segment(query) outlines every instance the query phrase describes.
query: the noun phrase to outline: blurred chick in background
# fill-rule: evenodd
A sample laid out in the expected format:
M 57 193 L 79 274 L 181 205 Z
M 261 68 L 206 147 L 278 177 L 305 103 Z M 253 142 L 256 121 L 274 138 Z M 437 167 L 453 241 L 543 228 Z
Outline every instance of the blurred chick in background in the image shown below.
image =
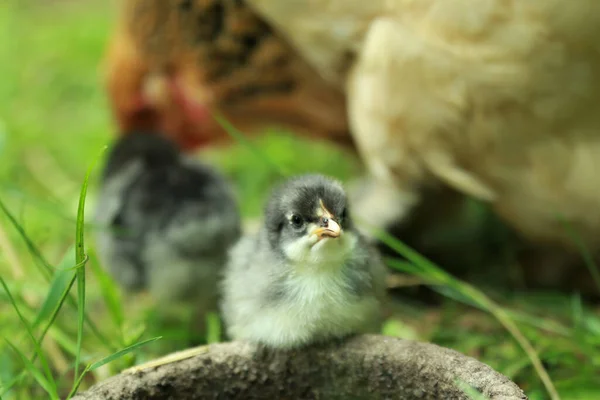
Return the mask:
M 377 251 L 356 230 L 351 219 L 345 192 L 340 183 L 320 175 L 306 175 L 290 179 L 274 190 L 266 206 L 264 223 L 258 234 L 245 236 L 232 249 L 223 284 L 222 314 L 229 334 L 234 340 L 246 340 L 275 348 L 289 348 L 343 337 L 356 333 L 379 332 L 382 320 L 382 301 L 385 295 L 385 280 L 386 270 Z
M 445 187 L 489 204 L 500 217 L 531 242 L 555 251 L 578 251 L 565 223 L 580 235 L 582 243 L 595 252 L 600 248 L 600 191 L 596 175 L 600 167 L 600 115 L 594 105 L 600 104 L 600 3 L 595 0 L 537 0 L 522 2 L 487 0 L 348 1 L 202 0 L 127 0 L 108 55 L 108 87 L 115 113 L 124 131 L 141 126 L 160 126 L 185 149 L 217 142 L 226 136 L 210 115 L 217 110 L 244 132 L 252 132 L 266 124 L 277 124 L 342 143 L 353 142 L 371 176 L 355 215 L 382 228 L 407 216 L 429 190 Z M 550 272 L 543 262 L 535 274 L 547 276 L 550 286 L 569 280 L 573 271 Z M 456 208 L 440 197 L 437 206 L 452 214 Z
M 176 305 L 191 305 L 197 315 L 201 316 L 210 311 L 217 311 L 218 294 L 217 283 L 224 266 L 229 248 L 241 235 L 240 216 L 234 195 L 224 177 L 211 168 L 181 154 L 179 150 L 170 140 L 151 132 L 136 132 L 122 136 L 111 149 L 104 168 L 95 218 L 103 227 L 97 235 L 98 254 L 103 264 L 122 287 L 132 294 L 146 289 L 159 306 L 167 308 Z

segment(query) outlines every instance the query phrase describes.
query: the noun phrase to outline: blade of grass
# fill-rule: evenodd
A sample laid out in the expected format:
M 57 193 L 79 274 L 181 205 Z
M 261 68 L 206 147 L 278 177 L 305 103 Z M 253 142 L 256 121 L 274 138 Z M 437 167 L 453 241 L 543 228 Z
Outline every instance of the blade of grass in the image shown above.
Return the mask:
M 31 240 L 21 225 L 16 218 L 10 211 L 6 206 L 4 202 L 0 198 L 0 208 L 7 217 L 13 226 L 17 231 L 21 237 L 24 241 L 29 251 L 34 257 L 35 261 L 35 265 L 39 267 L 40 272 L 45 279 L 49 280 L 52 274 L 52 269 L 50 264 Z
M 60 263 L 58 267 L 64 267 L 56 271 L 45 299 L 40 309 L 38 316 L 33 324 L 34 328 L 49 317 L 58 304 L 70 281 L 76 273 L 76 271 L 65 268 L 67 265 L 71 265 L 71 261 L 74 256 L 74 247 L 72 247 L 67 251 L 66 255 Z
M 394 258 L 384 258 L 386 264 L 394 263 L 393 268 L 399 271 L 419 276 L 435 291 L 448 298 L 476 308 L 483 311 L 487 310 L 467 296 L 453 288 L 444 285 L 440 285 L 434 281 L 426 278 L 418 267 L 406 261 Z M 572 330 L 556 321 L 543 318 L 519 311 L 511 310 L 503 307 L 505 311 L 512 319 L 549 332 L 567 337 L 571 337 L 573 334 Z
M 220 342 L 221 334 L 221 322 L 218 314 L 214 312 L 210 312 L 205 316 L 207 329 L 206 337 L 207 343 L 211 344 L 212 343 L 216 343 Z
M 454 383 L 472 400 L 489 400 L 489 398 L 481 393 L 466 382 L 459 380 L 458 380 Z
M 581 237 L 572 226 L 570 223 L 563 218 L 559 217 L 572 241 L 578 248 L 582 256 L 584 263 L 589 271 L 600 294 L 600 273 L 592 255 L 590 251 L 583 241 Z
M 100 360 L 86 366 L 82 373 L 77 379 L 72 389 L 66 399 L 69 399 L 75 395 L 84 377 L 87 372 L 92 371 L 121 357 L 132 352 L 141 347 L 145 345 L 158 340 L 163 337 L 155 337 L 150 339 L 139 342 L 122 349 Z
M 64 290 L 48 322 L 44 328 L 39 338 L 39 342 L 42 342 L 48 332 L 53 325 L 63 304 L 64 304 L 71 289 L 74 284 L 77 275 L 74 273 L 71 278 L 67 286 Z M 23 371 L 15 378 L 5 385 L 3 392 L 1 394 L 7 393 L 13 386 L 22 381 L 25 376 L 25 371 Z M 31 360 L 32 364 L 36 359 L 38 355 L 35 353 Z
M 513 337 L 526 353 L 530 359 L 532 364 L 551 398 L 554 400 L 560 399 L 555 387 L 540 359 L 537 353 L 529 341 L 521 332 L 502 307 L 501 307 L 483 293 L 472 286 L 455 278 L 451 275 L 444 271 L 438 266 L 412 249 L 402 242 L 385 232 L 379 230 L 374 233 L 382 242 L 420 268 L 419 276 L 423 279 L 439 285 L 445 285 L 455 289 L 473 300 L 496 318 Z M 390 266 L 394 267 L 394 263 Z
M 52 275 L 52 267 L 31 240 L 23 228 L 1 200 L 0 201 L 0 208 L 7 216 L 26 244 L 29 250 L 37 261 L 36 266 L 39 262 L 46 267 L 41 270 L 42 275 L 49 284 L 51 283 Z M 109 350 L 115 350 L 115 347 L 110 342 L 99 330 L 92 320 L 86 315 L 85 322 L 92 332 L 102 343 Z M 67 302 L 73 309 L 77 309 L 77 304 L 73 296 L 69 291 L 67 294 Z
M 90 248 L 88 252 L 91 259 L 90 267 L 99 284 L 101 293 L 108 310 L 115 325 L 119 331 L 119 338 L 122 345 L 124 344 L 123 331 L 124 318 L 123 311 L 123 302 L 117 285 L 111 277 L 100 265 L 94 249 Z
M 103 358 L 100 360 L 93 363 L 89 366 L 89 370 L 92 371 L 125 355 L 145 345 L 158 340 L 162 339 L 162 336 L 158 336 L 153 338 L 142 341 L 126 347 L 108 356 Z
M 75 341 L 69 334 L 64 332 L 60 329 L 54 329 L 49 331 L 49 335 L 68 353 L 74 357 L 76 350 L 76 345 Z
M 0 282 L 10 301 L 22 324 L 25 328 L 34 346 L 35 350 L 35 354 L 37 354 L 40 359 L 45 374 L 48 381 L 52 383 L 52 387 L 56 390 L 55 383 L 48 363 L 40 346 L 40 342 L 36 339 L 33 333 L 32 329 L 30 325 L 26 320 L 20 310 L 6 283 L 2 277 L 0 277 Z
M 70 339 L 68 332 L 66 332 L 60 327 L 53 325 L 52 328 L 48 331 L 48 335 L 67 352 L 74 356 L 75 352 L 75 341 Z M 21 311 L 27 319 L 32 319 L 36 318 L 38 314 L 37 310 L 31 309 L 25 309 L 21 306 Z M 40 341 L 38 338 L 38 342 Z
M 13 377 L 13 373 L 16 369 L 13 355 L 3 349 L 0 352 L 0 392 L 4 392 L 5 382 L 10 381 Z
M 42 342 L 45 336 L 54 323 L 58 314 L 66 300 L 71 306 L 78 307 L 70 292 L 79 273 L 75 273 L 68 284 L 63 293 L 40 337 L 39 342 Z M 14 217 L 10 218 L 11 215 L 0 201 L 0 206 L 9 217 L 28 245 L 31 244 L 30 250 L 35 249 L 34 254 L 38 254 L 45 263 L 45 259 L 29 239 L 26 233 L 18 223 Z M 84 314 L 84 320 L 92 331 L 108 349 L 112 350 L 115 348 L 98 329 L 88 315 Z M 6 394 L 13 386 L 21 381 L 25 376 L 24 371 L 7 384 L 0 395 Z M 87 261 L 87 257 L 85 252 L 78 263 L 77 241 L 76 243 L 76 272 L 84 268 Z M 87 182 L 95 164 L 106 148 L 106 145 L 87 171 L 84 182 L 85 188 L 85 194 L 87 191 Z M 79 332 L 83 330 L 78 328 L 78 338 L 76 352 L 76 366 L 80 365 L 78 355 L 80 356 L 81 342 L 82 338 L 79 336 Z M 84 228 L 78 224 L 76 228 L 76 236 L 78 236 L 78 229 Z M 81 205 L 81 197 L 78 209 L 78 222 L 80 217 L 79 212 Z M 37 357 L 37 352 L 33 357 L 31 362 L 34 362 Z M 78 310 L 78 317 L 82 313 Z M 82 193 L 84 189 L 82 186 Z
M 76 352 L 75 371 L 75 375 L 77 375 L 79 371 L 79 364 L 81 356 L 81 352 L 83 340 L 83 336 L 85 315 L 85 270 L 86 269 L 82 268 L 76 272 L 77 280 L 77 284 L 79 303 L 78 315 L 77 342 Z
M 55 386 L 53 386 L 50 382 L 33 364 L 22 352 L 7 339 L 4 339 L 8 345 L 19 357 L 22 361 L 26 369 L 35 379 L 38 383 L 49 395 L 51 399 L 60 400 Z
M 14 184 L 5 182 L 1 182 L 0 185 L 0 192 L 6 193 L 9 198 L 16 198 L 30 206 L 40 210 L 44 210 L 44 211 L 68 222 L 75 223 L 76 219 L 72 216 L 67 214 L 60 203 L 46 198 L 42 198 L 30 194 L 21 188 Z
M 567 337 L 572 337 L 573 335 L 572 330 L 556 321 L 539 317 L 526 313 L 508 309 L 505 308 L 505 310 L 513 320 L 525 323 L 529 325 L 545 331 L 550 332 L 554 334 L 561 335 Z
M 89 370 L 89 366 L 86 366 L 79 377 L 76 376 L 76 379 L 71 390 L 66 398 L 66 400 L 70 399 L 76 394 L 79 387 L 84 377 Z
M 560 398 L 555 388 L 536 351 L 528 340 L 521 332 L 503 308 L 477 289 L 468 284 L 451 277 L 438 280 L 434 278 L 433 281 L 439 285 L 446 285 L 460 291 L 463 295 L 467 296 L 484 310 L 493 315 L 500 323 L 513 337 L 522 348 L 527 355 L 550 396 L 554 400 L 559 400 Z M 424 280 L 432 280 L 428 271 L 422 271 L 417 274 Z M 394 260 L 390 260 L 390 266 L 395 268 L 396 264 Z M 406 252 L 403 256 L 410 258 Z M 410 248 L 408 254 L 413 251 Z
M 79 365 L 81 354 L 85 317 L 85 261 L 87 257 L 85 253 L 84 228 L 85 228 L 85 204 L 89 179 L 97 161 L 98 161 L 106 149 L 105 145 L 100 153 L 89 167 L 85 175 L 81 188 L 77 213 L 75 236 L 75 264 L 83 263 L 82 267 L 76 270 L 77 280 L 78 304 L 78 320 L 76 357 L 74 374 L 76 378 L 79 371 Z
M 274 162 L 263 152 L 259 148 L 249 141 L 245 134 L 241 132 L 236 128 L 220 114 L 216 113 L 214 115 L 215 119 L 227 133 L 254 153 L 256 157 L 269 165 L 276 173 L 282 177 L 285 177 L 290 175 L 289 171 Z
M 581 323 L 583 319 L 582 317 L 583 313 L 583 308 L 581 299 L 581 295 L 575 294 L 571 297 L 571 306 L 572 312 L 573 324 L 575 327 L 580 326 Z
M 0 392 L 0 397 L 6 395 L 15 385 L 23 380 L 26 375 L 26 371 L 23 371 L 9 381 L 1 386 L 2 392 Z
M 100 332 L 99 328 L 96 325 L 86 313 L 84 320 L 87 326 L 91 331 L 100 341 L 106 349 L 113 351 L 115 347 L 111 342 L 104 334 Z M 75 305 L 74 300 L 69 290 L 67 293 L 67 298 L 70 302 L 70 304 Z M 83 262 L 80 268 L 83 268 L 85 266 L 85 262 Z M 72 283 L 71 286 L 72 288 Z
M 50 318 L 41 335 L 41 341 L 47 333 L 54 323 L 58 314 L 68 295 L 76 279 L 77 274 L 75 272 L 71 277 L 69 282 L 63 292 Z M 83 268 L 85 262 L 81 263 L 79 268 Z

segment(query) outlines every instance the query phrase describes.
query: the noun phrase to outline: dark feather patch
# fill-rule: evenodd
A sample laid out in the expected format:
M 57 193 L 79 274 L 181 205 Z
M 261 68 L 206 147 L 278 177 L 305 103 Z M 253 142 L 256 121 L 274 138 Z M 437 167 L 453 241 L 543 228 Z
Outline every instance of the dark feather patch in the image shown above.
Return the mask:
M 115 143 L 108 155 L 103 172 L 103 179 L 107 179 L 118 173 L 133 160 L 140 160 L 148 168 L 152 168 L 177 164 L 179 157 L 179 152 L 174 143 L 155 132 L 136 131 L 124 134 L 121 140 Z
M 236 202 L 225 179 L 214 169 L 195 160 L 187 160 L 167 138 L 151 133 L 137 132 L 123 135 L 116 142 L 108 157 L 105 167 L 103 184 L 108 188 L 119 180 L 126 182 L 116 195 L 119 199 L 119 208 L 110 222 L 110 233 L 106 233 L 112 242 L 114 257 L 109 263 L 118 267 L 124 264 L 135 271 L 133 281 L 123 282 L 130 289 L 138 289 L 148 284 L 148 269 L 157 267 L 148 255 L 149 238 L 162 241 L 161 246 L 168 247 L 168 254 L 172 255 L 174 263 L 180 260 L 205 260 L 209 258 L 216 264 L 224 262 L 227 248 L 241 235 L 240 217 Z M 140 167 L 135 176 L 119 175 L 130 163 L 139 163 Z M 158 268 L 170 268 L 168 262 Z
M 345 230 L 350 228 L 350 218 L 342 218 L 346 213 L 347 200 L 345 191 L 340 183 L 323 175 L 309 174 L 290 179 L 275 189 L 270 198 L 265 209 L 265 226 L 271 247 L 280 251 L 281 236 L 293 236 L 298 237 L 306 234 L 306 229 L 300 230 L 292 228 L 288 219 L 289 214 L 298 214 L 307 222 L 315 222 L 318 218 L 316 212 L 321 202 Z

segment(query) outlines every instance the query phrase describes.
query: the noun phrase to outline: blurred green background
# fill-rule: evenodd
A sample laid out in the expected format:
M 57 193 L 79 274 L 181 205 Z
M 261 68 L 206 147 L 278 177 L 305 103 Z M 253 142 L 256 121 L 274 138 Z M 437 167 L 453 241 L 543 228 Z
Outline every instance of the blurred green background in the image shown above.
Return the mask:
M 0 367 L 0 396 L 4 399 L 47 399 L 44 383 L 65 399 L 73 385 L 77 343 L 76 287 L 72 289 L 73 300 L 65 302 L 41 347 L 49 372 L 44 373 L 43 363 L 37 360 L 30 366 L 20 355 L 30 358 L 36 353 L 25 326 L 41 320 L 32 330 L 38 338 L 49 318 L 47 308 L 68 275 L 76 270 L 58 271 L 75 265 L 73 250 L 79 193 L 86 172 L 115 134 L 102 83 L 102 57 L 115 14 L 114 3 L 97 0 L 1 0 L 0 5 L 0 199 L 5 210 L 0 216 L 0 274 L 15 301 L 13 305 L 5 290 L 0 290 Z M 478 298 L 453 278 L 436 278 L 435 271 L 424 273 L 446 297 L 442 304 L 429 305 L 416 299 L 401 301 L 385 327 L 384 334 L 438 343 L 479 359 L 516 381 L 532 399 L 549 398 L 530 358 L 498 319 L 498 308 L 473 300 Z M 598 310 L 575 295 L 556 293 L 521 293 L 497 291 L 492 296 L 536 351 L 562 399 L 600 399 L 600 319 Z M 94 224 L 87 224 L 86 237 L 90 260 L 86 265 L 86 311 L 90 324 L 85 328 L 81 353 L 82 365 L 92 363 L 137 342 L 157 336 L 164 339 L 139 348 L 86 374 L 81 384 L 82 389 L 129 366 L 190 344 L 188 328 L 157 322 L 151 303 L 143 298 L 127 301 L 95 261 L 93 243 Z M 254 143 L 273 161 L 292 173 L 317 170 L 347 180 L 362 173 L 358 161 L 324 143 L 310 143 L 283 132 L 268 132 Z M 258 217 L 269 187 L 278 177 L 276 172 L 245 146 L 236 145 L 227 149 L 215 149 L 203 155 L 222 170 L 235 182 L 245 218 Z M 93 170 L 87 201 L 87 222 L 94 206 L 97 170 Z M 297 155 L 312 153 L 310 165 L 308 159 Z M 14 305 L 19 309 L 26 323 L 20 320 Z

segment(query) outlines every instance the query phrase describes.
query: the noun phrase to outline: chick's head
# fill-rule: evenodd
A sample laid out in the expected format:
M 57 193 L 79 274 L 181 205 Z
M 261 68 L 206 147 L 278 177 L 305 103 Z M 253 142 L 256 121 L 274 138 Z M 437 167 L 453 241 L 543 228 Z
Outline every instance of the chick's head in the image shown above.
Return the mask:
M 314 268 L 325 269 L 342 265 L 344 260 L 349 257 L 356 244 L 357 234 L 350 218 L 346 194 L 341 184 L 335 180 L 319 175 L 304 175 L 288 181 L 274 191 L 266 207 L 265 214 L 265 225 L 270 247 L 283 258 L 303 268 Z

